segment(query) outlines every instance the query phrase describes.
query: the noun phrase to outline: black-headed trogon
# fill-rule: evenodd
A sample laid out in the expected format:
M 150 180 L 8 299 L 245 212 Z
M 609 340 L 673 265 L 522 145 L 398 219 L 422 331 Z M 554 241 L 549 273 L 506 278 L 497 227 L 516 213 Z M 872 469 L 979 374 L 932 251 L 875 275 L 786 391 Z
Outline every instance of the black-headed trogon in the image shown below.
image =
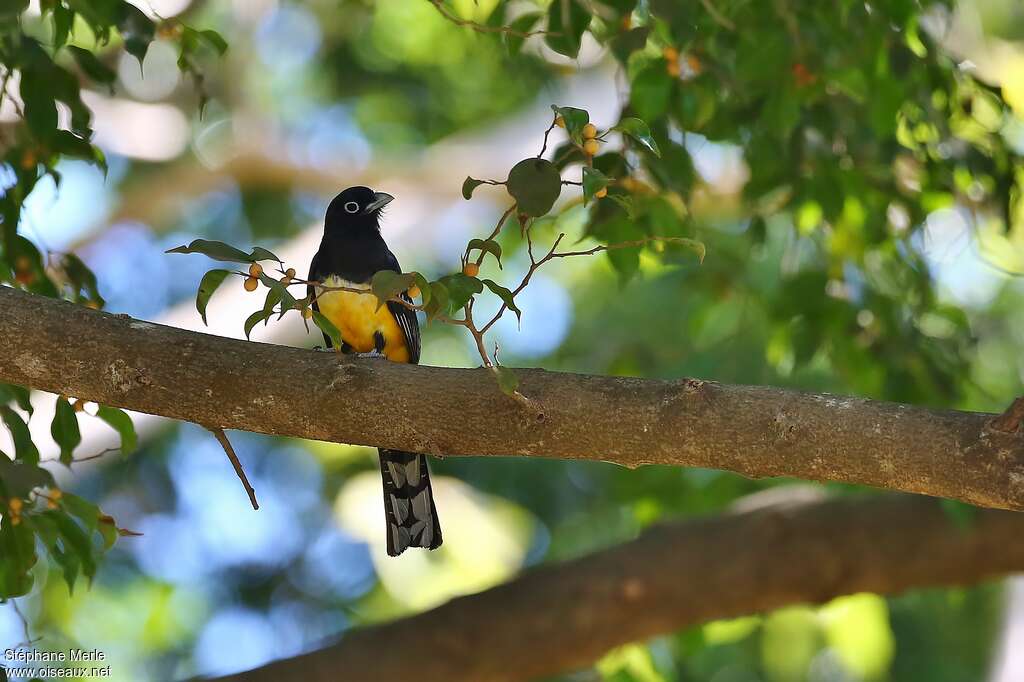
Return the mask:
M 382 237 L 379 222 L 381 211 L 394 197 L 358 185 L 348 188 L 334 198 L 327 209 L 323 239 L 312 261 L 308 280 L 325 286 L 369 290 L 372 276 L 382 270 L 401 272 L 399 264 Z M 338 328 L 342 341 L 342 352 L 385 358 L 395 362 L 418 363 L 421 346 L 419 326 L 415 311 L 394 301 L 381 306 L 374 294 L 324 289 L 310 285 L 308 291 L 314 307 Z M 380 448 L 379 456 L 383 481 L 388 554 L 397 556 L 410 546 L 434 549 L 442 543 L 442 537 L 434 502 L 425 455 Z M 401 298 L 411 303 L 411 299 L 404 293 Z M 324 334 L 328 348 L 333 344 Z

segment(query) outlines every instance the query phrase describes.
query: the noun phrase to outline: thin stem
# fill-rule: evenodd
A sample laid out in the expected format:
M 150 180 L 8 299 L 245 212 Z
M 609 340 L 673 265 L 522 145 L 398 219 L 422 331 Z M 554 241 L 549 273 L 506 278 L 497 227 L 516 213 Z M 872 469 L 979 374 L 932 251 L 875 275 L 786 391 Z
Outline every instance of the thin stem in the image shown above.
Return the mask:
M 254 489 L 249 482 L 242 466 L 226 434 L 222 428 L 216 428 L 206 427 L 216 438 L 221 445 L 230 461 L 236 473 L 247 493 L 254 510 L 258 510 L 259 506 L 256 498 Z
M 463 19 L 454 14 L 444 5 L 443 0 L 428 0 L 444 17 L 456 25 L 470 28 L 475 31 L 480 33 L 491 34 L 497 33 L 510 35 L 518 37 L 525 38 L 535 35 L 549 34 L 550 35 L 559 35 L 559 32 L 552 32 L 544 30 L 540 30 L 525 32 L 518 31 L 506 26 L 488 26 L 474 21 Z

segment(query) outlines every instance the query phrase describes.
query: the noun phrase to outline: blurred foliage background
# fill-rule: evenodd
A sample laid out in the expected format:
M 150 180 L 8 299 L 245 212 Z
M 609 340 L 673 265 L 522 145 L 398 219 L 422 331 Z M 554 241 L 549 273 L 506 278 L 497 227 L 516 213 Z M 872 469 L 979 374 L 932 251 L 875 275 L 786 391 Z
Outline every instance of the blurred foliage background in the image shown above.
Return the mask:
M 562 3 L 447 0 L 440 9 L 427 0 L 151 0 L 137 4 L 147 14 L 219 31 L 231 47 L 220 60 L 203 57 L 205 109 L 199 116 L 199 91 L 177 66 L 180 35 L 157 35 L 141 65 L 114 40 L 97 55 L 117 75 L 112 87 L 82 90 L 109 171 L 80 160 L 60 160 L 61 188 L 42 178 L 25 201 L 19 232 L 45 254 L 74 250 L 95 273 L 107 310 L 199 329 L 192 299 L 205 259 L 166 256 L 164 250 L 198 237 L 271 247 L 301 273 L 315 250 L 327 201 L 347 184 L 366 184 L 396 195 L 383 231 L 404 266 L 435 276 L 455 270 L 468 237 L 485 236 L 509 201 L 501 188 L 481 187 L 469 203 L 459 195 L 464 176 L 502 178 L 517 160 L 536 153 L 555 104 L 585 108 L 603 131 L 625 112 L 650 122 L 662 157 L 630 147 L 598 156 L 593 163 L 615 179 L 608 198 L 582 206 L 566 191 L 554 214 L 534 227 L 547 240 L 561 230 L 597 243 L 654 235 L 697 237 L 707 245 L 707 260 L 657 245 L 546 265 L 522 296 L 522 326 L 506 318 L 494 330 L 504 364 L 616 375 L 701 378 L 822 390 L 942 407 L 1000 412 L 1024 387 L 1024 221 L 1020 206 L 1024 144 L 1024 16 L 1014 0 L 837 2 L 825 3 L 642 0 L 571 3 L 590 22 L 577 50 L 543 34 L 524 39 L 458 25 L 453 19 L 529 31 L 560 15 Z M 115 680 L 165 680 L 244 669 L 303 651 L 361 624 L 403 616 L 507 580 L 526 566 L 578 555 L 621 542 L 653 522 L 725 510 L 738 498 L 792 481 L 751 481 L 726 472 L 520 459 L 445 459 L 432 462 L 446 544 L 438 551 L 387 558 L 384 550 L 376 453 L 369 449 L 232 434 L 262 504 L 254 513 L 215 440 L 197 428 L 136 415 L 140 450 L 54 470 L 59 482 L 143 536 L 118 540 L 93 580 L 70 593 L 54 567 L 37 564 L 33 593 L 17 600 L 39 648 L 96 647 L 107 652 Z M 864 594 L 691 629 L 613 651 L 594 667 L 561 680 L 664 681 L 1014 680 L 1024 678 L 1024 659 L 1005 642 L 1024 617 L 1015 588 L 991 584 L 886 597 Z M 433 324 L 424 330 L 424 364 L 473 367 L 480 361 L 463 330 Z M 234 285 L 214 296 L 209 315 L 214 333 L 242 336 L 242 320 L 261 303 Z M 505 231 L 505 270 L 486 264 L 485 275 L 512 281 L 529 266 L 516 230 Z M 255 339 L 314 346 L 298 319 L 256 329 Z M 0 645 L 26 639 L 15 609 L 0 606 Z M 83 417 L 82 455 L 117 444 Z M 555 131 L 553 158 L 565 157 L 567 178 L 577 179 L 579 157 Z M 34 1 L 19 20 L 44 41 L 49 29 Z M 73 44 L 96 47 L 87 25 L 73 31 Z M 19 118 L 9 97 L 0 109 L 0 126 Z

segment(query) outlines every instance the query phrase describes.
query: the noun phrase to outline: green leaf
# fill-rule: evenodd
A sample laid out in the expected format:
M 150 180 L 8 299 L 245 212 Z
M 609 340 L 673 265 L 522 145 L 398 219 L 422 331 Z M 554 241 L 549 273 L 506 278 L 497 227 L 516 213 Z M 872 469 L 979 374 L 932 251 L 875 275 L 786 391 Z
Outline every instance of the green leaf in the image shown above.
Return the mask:
M 29 129 L 36 138 L 44 142 L 53 139 L 57 130 L 58 121 L 55 97 L 46 72 L 40 69 L 23 69 L 20 85 L 20 93 L 23 104 L 24 117 Z
M 660 158 L 660 151 L 656 142 L 652 136 L 649 127 L 643 120 L 633 117 L 622 118 L 613 130 L 622 132 L 635 140 Z
M 224 38 L 217 32 L 211 29 L 207 29 L 198 32 L 198 36 L 202 41 L 209 45 L 221 56 L 225 54 L 228 48 L 228 44 Z
M 503 393 L 510 396 L 514 394 L 518 387 L 519 383 L 518 378 L 512 369 L 504 366 L 497 366 L 494 369 L 499 387 Z
M 436 318 L 442 313 L 447 314 L 449 310 L 449 295 L 448 288 L 440 281 L 436 281 L 429 284 L 430 296 L 430 300 L 424 302 L 424 309 L 428 323 Z
M 53 21 L 54 25 L 53 40 L 54 48 L 59 48 L 66 44 L 75 15 L 74 11 L 65 7 L 59 2 L 53 6 Z
M 641 26 L 616 35 L 611 40 L 609 44 L 612 52 L 621 63 L 625 64 L 629 58 L 630 55 L 642 49 L 646 46 L 648 37 L 650 33 L 650 27 L 646 26 Z
M 519 162 L 511 169 L 506 183 L 509 193 L 515 198 L 519 211 L 529 216 L 537 217 L 548 214 L 561 192 L 561 177 L 557 168 L 549 161 L 538 158 L 529 158 Z
M 59 397 L 56 402 L 55 414 L 51 426 L 51 435 L 60 448 L 60 461 L 66 465 L 70 465 L 75 447 L 82 441 L 76 413 L 66 398 Z
M 271 317 L 273 316 L 273 309 L 268 310 L 266 308 L 253 313 L 245 320 L 243 327 L 247 339 L 249 339 L 252 329 L 261 321 L 265 322 Z
M 30 391 L 24 387 L 12 384 L 6 384 L 0 383 L 0 404 L 8 404 L 14 401 L 20 408 L 31 416 L 34 412 L 30 399 Z
M 490 279 L 484 279 L 483 284 L 485 285 L 504 302 L 507 307 L 516 314 L 517 320 L 521 321 L 521 310 L 516 306 L 512 292 L 507 288 L 497 283 Z
M 572 107 L 565 107 L 554 105 L 550 106 L 557 116 L 561 116 L 565 126 L 566 131 L 570 138 L 575 144 L 579 145 L 583 144 L 582 131 L 589 121 L 589 113 L 585 110 Z
M 34 536 L 31 527 L 22 521 L 15 526 L 10 515 L 5 514 L 0 524 L 0 557 L 4 557 L 0 564 L 0 599 L 7 599 L 21 596 L 29 592 L 33 584 L 33 577 L 30 571 L 37 561 Z
M 28 464 L 21 460 L 12 460 L 5 454 L 0 451 L 0 492 L 9 497 L 26 498 L 33 489 L 40 487 L 53 487 L 55 483 L 51 473 L 37 465 Z
M 89 535 L 69 516 L 57 514 L 54 518 L 59 533 L 65 545 L 65 551 L 72 553 L 79 563 L 86 578 L 91 581 L 95 574 L 96 568 L 93 546 Z
M 582 41 L 582 37 L 591 22 L 591 13 L 576 0 L 552 0 L 548 8 L 548 32 L 545 36 L 545 41 L 552 50 L 568 57 L 575 59 L 578 55 Z
M 120 448 L 123 455 L 127 455 L 136 449 L 137 445 L 137 438 L 133 423 L 129 415 L 121 409 L 107 406 L 99 406 L 96 416 L 105 422 L 120 434 L 121 444 Z
M 64 514 L 53 510 L 48 510 L 41 513 L 35 514 L 28 518 L 35 530 L 38 536 L 54 561 L 61 567 L 65 581 L 68 586 L 69 592 L 73 593 L 74 586 L 80 569 L 80 563 L 75 555 L 65 549 L 65 544 L 60 535 L 57 518 Z
M 262 284 L 271 290 L 276 292 L 280 309 L 278 319 L 281 319 L 287 311 L 298 307 L 296 300 L 285 285 L 278 280 L 262 272 L 259 278 Z
M 419 272 L 413 272 L 411 273 L 414 277 L 415 284 L 420 290 L 421 303 L 424 307 L 432 300 L 432 288 L 428 280 Z
M 583 169 L 583 192 L 585 202 L 594 198 L 595 193 L 607 187 L 611 181 L 605 174 L 593 167 L 585 166 Z
M 447 290 L 449 310 L 453 312 L 462 309 L 473 295 L 483 291 L 483 283 L 475 277 L 471 277 L 460 272 L 446 277 L 442 280 Z
M 70 52 L 83 72 L 94 81 L 109 86 L 115 82 L 116 78 L 116 73 L 97 58 L 93 52 L 74 45 L 69 45 L 67 48 Z
M 318 311 L 313 310 L 313 319 L 318 328 L 330 338 L 335 349 L 340 349 L 342 346 L 342 340 L 340 331 L 328 318 Z
M 142 11 L 126 2 L 121 2 L 119 9 L 119 18 L 117 22 L 117 27 L 124 41 L 125 50 L 137 59 L 141 67 L 151 42 L 155 36 L 155 24 Z
M 266 260 L 272 260 L 282 264 L 284 262 L 272 252 L 262 247 L 253 247 L 252 251 L 248 257 L 249 262 L 256 262 Z
M 531 33 L 543 15 L 539 12 L 528 12 L 519 16 L 509 24 L 510 31 L 504 33 L 504 41 L 508 54 L 514 56 L 520 52 L 525 41 L 524 34 Z
M 200 239 L 196 239 L 186 246 L 180 246 L 166 251 L 166 253 L 179 253 L 183 254 L 200 253 L 212 259 L 224 262 L 250 263 L 255 261 L 250 255 L 234 247 L 219 241 Z
M 412 273 L 399 273 L 387 270 L 383 270 L 374 274 L 371 280 L 371 290 L 378 300 L 378 309 L 391 299 L 397 297 L 416 283 L 416 276 Z
M 9 405 L 1 405 L 0 414 L 11 435 L 15 448 L 15 457 L 29 465 L 36 465 L 39 461 L 39 452 L 32 439 L 28 425 Z
M 89 299 L 103 306 L 104 300 L 100 294 L 96 276 L 92 271 L 79 257 L 72 253 L 67 253 L 62 260 L 62 266 L 71 284 L 75 289 L 76 294 L 84 289 Z
M 462 186 L 462 194 L 465 200 L 470 200 L 475 189 L 479 186 L 486 183 L 482 180 L 480 180 L 467 176 Z
M 656 120 L 662 117 L 667 109 L 671 95 L 674 81 L 665 70 L 663 61 L 656 61 L 649 65 L 635 76 L 631 84 L 630 99 L 633 109 L 645 120 Z
M 207 272 L 203 277 L 199 285 L 196 298 L 196 309 L 200 314 L 205 326 L 208 324 L 206 316 L 207 304 L 214 293 L 228 276 L 232 274 L 230 270 L 216 269 Z
M 498 263 L 500 270 L 502 266 L 501 261 L 502 250 L 500 244 L 491 239 L 484 240 L 479 238 L 475 238 L 469 241 L 467 251 L 479 250 L 483 253 L 491 253 L 495 258 Z

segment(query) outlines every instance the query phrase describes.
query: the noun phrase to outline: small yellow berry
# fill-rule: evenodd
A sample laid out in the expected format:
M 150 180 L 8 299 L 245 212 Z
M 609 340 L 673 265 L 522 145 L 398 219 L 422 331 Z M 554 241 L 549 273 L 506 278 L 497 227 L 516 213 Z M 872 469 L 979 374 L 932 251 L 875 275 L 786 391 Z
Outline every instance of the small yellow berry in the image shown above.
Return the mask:
M 469 262 L 464 265 L 463 270 L 463 274 L 470 277 L 476 277 L 479 272 L 479 265 L 473 262 Z
M 290 278 L 294 278 L 296 275 L 296 270 L 293 268 L 288 268 L 285 274 Z
M 565 128 L 565 122 L 564 118 L 560 115 L 558 115 L 555 119 L 555 123 L 558 127 Z
M 59 488 L 53 488 L 50 492 L 50 497 L 55 500 L 61 500 L 63 493 Z
M 587 123 L 583 128 L 581 132 L 584 139 L 594 139 L 597 135 L 597 127 L 591 123 Z
M 697 56 L 691 54 L 686 57 L 687 64 L 690 70 L 695 74 L 700 74 L 702 71 L 702 64 L 700 60 Z
M 8 507 L 13 514 L 18 514 L 23 507 L 23 501 L 19 498 L 11 498 L 8 503 Z
M 244 287 L 246 291 L 251 292 L 255 291 L 259 285 L 259 281 L 253 277 L 248 277 L 244 282 Z
M 594 156 L 598 152 L 599 148 L 599 144 L 597 140 L 593 139 L 589 139 L 584 142 L 583 149 L 586 154 L 590 156 Z
M 263 272 L 262 266 L 258 263 L 252 263 L 249 268 L 249 273 L 252 278 L 258 278 Z
M 280 283 L 286 286 L 290 284 L 292 280 L 292 277 L 286 274 L 279 279 Z
M 59 504 L 54 500 L 53 499 L 49 499 L 46 504 L 47 508 L 53 510 L 55 510 L 59 508 Z
M 670 62 L 677 61 L 679 57 L 679 53 L 677 49 L 670 46 L 663 49 L 663 56 L 665 60 Z
M 313 313 L 312 309 L 308 308 L 304 308 L 301 313 L 303 318 L 307 320 L 311 319 L 313 317 Z
M 20 524 L 21 523 L 21 519 L 20 514 L 12 514 L 10 518 L 10 521 L 12 526 L 16 526 Z
M 607 196 L 608 192 L 607 187 L 603 187 L 594 193 L 594 198 L 603 198 Z
M 85 402 L 81 400 L 76 400 L 72 405 L 74 412 L 80 412 L 84 411 L 85 407 Z
M 681 72 L 681 68 L 678 61 L 670 61 L 666 63 L 666 70 L 669 75 L 674 78 L 679 76 Z
M 420 297 L 421 293 L 420 288 L 416 285 L 414 285 L 409 288 L 407 292 L 410 298 L 414 299 Z

